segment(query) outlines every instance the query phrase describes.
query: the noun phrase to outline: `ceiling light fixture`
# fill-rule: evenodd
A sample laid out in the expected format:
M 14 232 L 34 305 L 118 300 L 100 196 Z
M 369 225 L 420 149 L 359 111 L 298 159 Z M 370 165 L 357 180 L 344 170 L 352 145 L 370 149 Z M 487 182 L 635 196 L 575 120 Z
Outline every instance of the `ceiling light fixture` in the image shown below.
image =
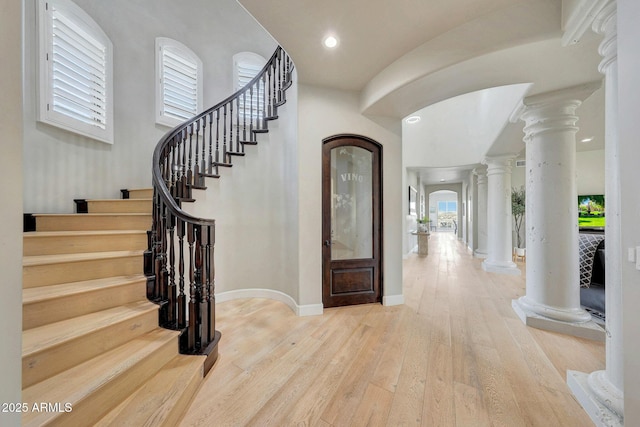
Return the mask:
M 331 49 L 336 47 L 338 44 L 338 40 L 335 36 L 329 35 L 331 36 L 327 36 L 323 41 L 324 46 Z
M 580 141 L 580 142 L 585 143 L 591 142 L 594 138 L 595 137 L 587 137 L 589 138 L 585 138 Z
M 406 123 L 409 124 L 414 124 L 419 122 L 420 120 L 421 122 L 421 117 L 419 116 L 411 116 L 406 119 Z
M 445 182 L 445 179 L 440 179 L 440 182 Z

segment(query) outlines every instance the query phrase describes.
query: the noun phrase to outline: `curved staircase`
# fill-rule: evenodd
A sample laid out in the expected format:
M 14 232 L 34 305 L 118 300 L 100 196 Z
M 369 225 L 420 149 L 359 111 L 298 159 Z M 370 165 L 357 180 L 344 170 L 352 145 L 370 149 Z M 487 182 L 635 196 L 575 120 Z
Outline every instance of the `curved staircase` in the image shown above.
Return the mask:
M 234 157 L 245 156 L 245 146 L 258 144 L 258 135 L 268 132 L 268 122 L 278 119 L 277 108 L 286 102 L 285 92 L 292 84 L 293 62 L 279 46 L 263 69 L 240 91 L 167 133 L 153 152 L 152 189 L 123 190 L 123 200 L 76 200 L 78 214 L 39 214 L 25 224 L 35 224 L 35 230 L 24 234 L 23 283 L 23 400 L 28 406 L 21 419 L 24 426 L 171 426 L 177 424 L 203 378 L 216 361 L 220 333 L 215 330 L 215 271 L 214 262 L 215 220 L 192 217 L 181 208 L 184 202 L 195 202 L 193 189 L 206 189 L 207 178 L 221 178 L 221 168 L 230 168 Z
M 35 215 L 36 231 L 24 233 L 23 288 L 23 401 L 30 405 L 23 417 L 24 426 L 60 425 L 69 426 L 108 425 L 176 425 L 203 377 L 204 357 L 185 356 L 178 353 L 178 332 L 158 327 L 158 306 L 147 299 L 146 290 L 147 279 L 143 273 L 143 254 L 147 246 L 147 230 L 151 223 L 151 190 L 146 190 L 128 200 L 106 200 L 88 201 L 88 213 L 61 215 Z

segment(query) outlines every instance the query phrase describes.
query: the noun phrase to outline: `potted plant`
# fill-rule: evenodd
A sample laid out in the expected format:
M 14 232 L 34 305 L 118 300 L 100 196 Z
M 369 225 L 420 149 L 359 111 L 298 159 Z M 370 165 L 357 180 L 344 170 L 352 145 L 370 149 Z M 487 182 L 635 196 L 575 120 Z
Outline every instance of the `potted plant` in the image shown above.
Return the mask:
M 516 256 L 524 257 L 525 250 L 522 244 L 521 230 L 526 210 L 526 196 L 524 187 L 512 188 L 511 194 L 512 214 L 514 217 L 516 237 L 516 241 L 517 245 L 515 251 Z
M 422 218 L 417 220 L 418 226 L 418 232 L 424 232 L 429 233 L 429 226 L 430 218 L 426 216 Z

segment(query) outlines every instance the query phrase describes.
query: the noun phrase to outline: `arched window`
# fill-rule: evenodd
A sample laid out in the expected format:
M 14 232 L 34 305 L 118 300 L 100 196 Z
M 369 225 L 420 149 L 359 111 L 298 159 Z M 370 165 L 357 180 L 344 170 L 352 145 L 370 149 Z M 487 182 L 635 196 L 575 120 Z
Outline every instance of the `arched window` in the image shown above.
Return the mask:
M 113 143 L 113 124 L 112 43 L 104 32 L 90 16 L 70 0 L 39 0 L 39 19 L 38 23 L 39 41 L 39 121 L 108 143 Z
M 255 53 L 249 52 L 241 52 L 233 55 L 233 72 L 234 92 L 245 86 L 250 81 L 251 81 L 264 66 L 267 62 L 265 58 Z
M 260 72 L 267 62 L 265 58 L 255 53 L 249 52 L 241 52 L 233 55 L 233 77 L 234 91 L 239 90 L 245 86 Z M 264 111 L 265 99 L 265 90 L 263 85 L 259 84 L 252 93 L 252 96 L 246 95 L 246 102 L 251 104 L 246 106 L 247 111 L 250 107 L 251 113 L 251 119 L 261 117 L 261 112 Z M 242 118 L 245 114 L 244 107 L 239 113 Z
M 158 37 L 156 41 L 156 123 L 171 126 L 175 126 L 194 116 L 202 110 L 202 62 L 194 52 L 181 43 L 173 39 Z

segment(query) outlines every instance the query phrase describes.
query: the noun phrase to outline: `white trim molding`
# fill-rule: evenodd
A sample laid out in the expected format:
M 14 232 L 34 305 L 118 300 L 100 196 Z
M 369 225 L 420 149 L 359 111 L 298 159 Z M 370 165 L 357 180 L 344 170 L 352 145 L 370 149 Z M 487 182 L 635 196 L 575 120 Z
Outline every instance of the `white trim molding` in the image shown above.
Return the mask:
M 246 289 L 227 291 L 216 294 L 216 304 L 238 299 L 255 298 L 262 298 L 269 299 L 281 302 L 285 304 L 298 316 L 302 316 L 323 315 L 323 304 L 318 304 L 298 305 L 292 297 L 280 291 L 265 289 L 253 288 L 251 289 Z
M 400 295 L 395 295 L 383 296 L 383 305 L 386 306 L 390 306 L 403 305 L 404 303 L 404 298 L 403 294 L 398 294 Z

